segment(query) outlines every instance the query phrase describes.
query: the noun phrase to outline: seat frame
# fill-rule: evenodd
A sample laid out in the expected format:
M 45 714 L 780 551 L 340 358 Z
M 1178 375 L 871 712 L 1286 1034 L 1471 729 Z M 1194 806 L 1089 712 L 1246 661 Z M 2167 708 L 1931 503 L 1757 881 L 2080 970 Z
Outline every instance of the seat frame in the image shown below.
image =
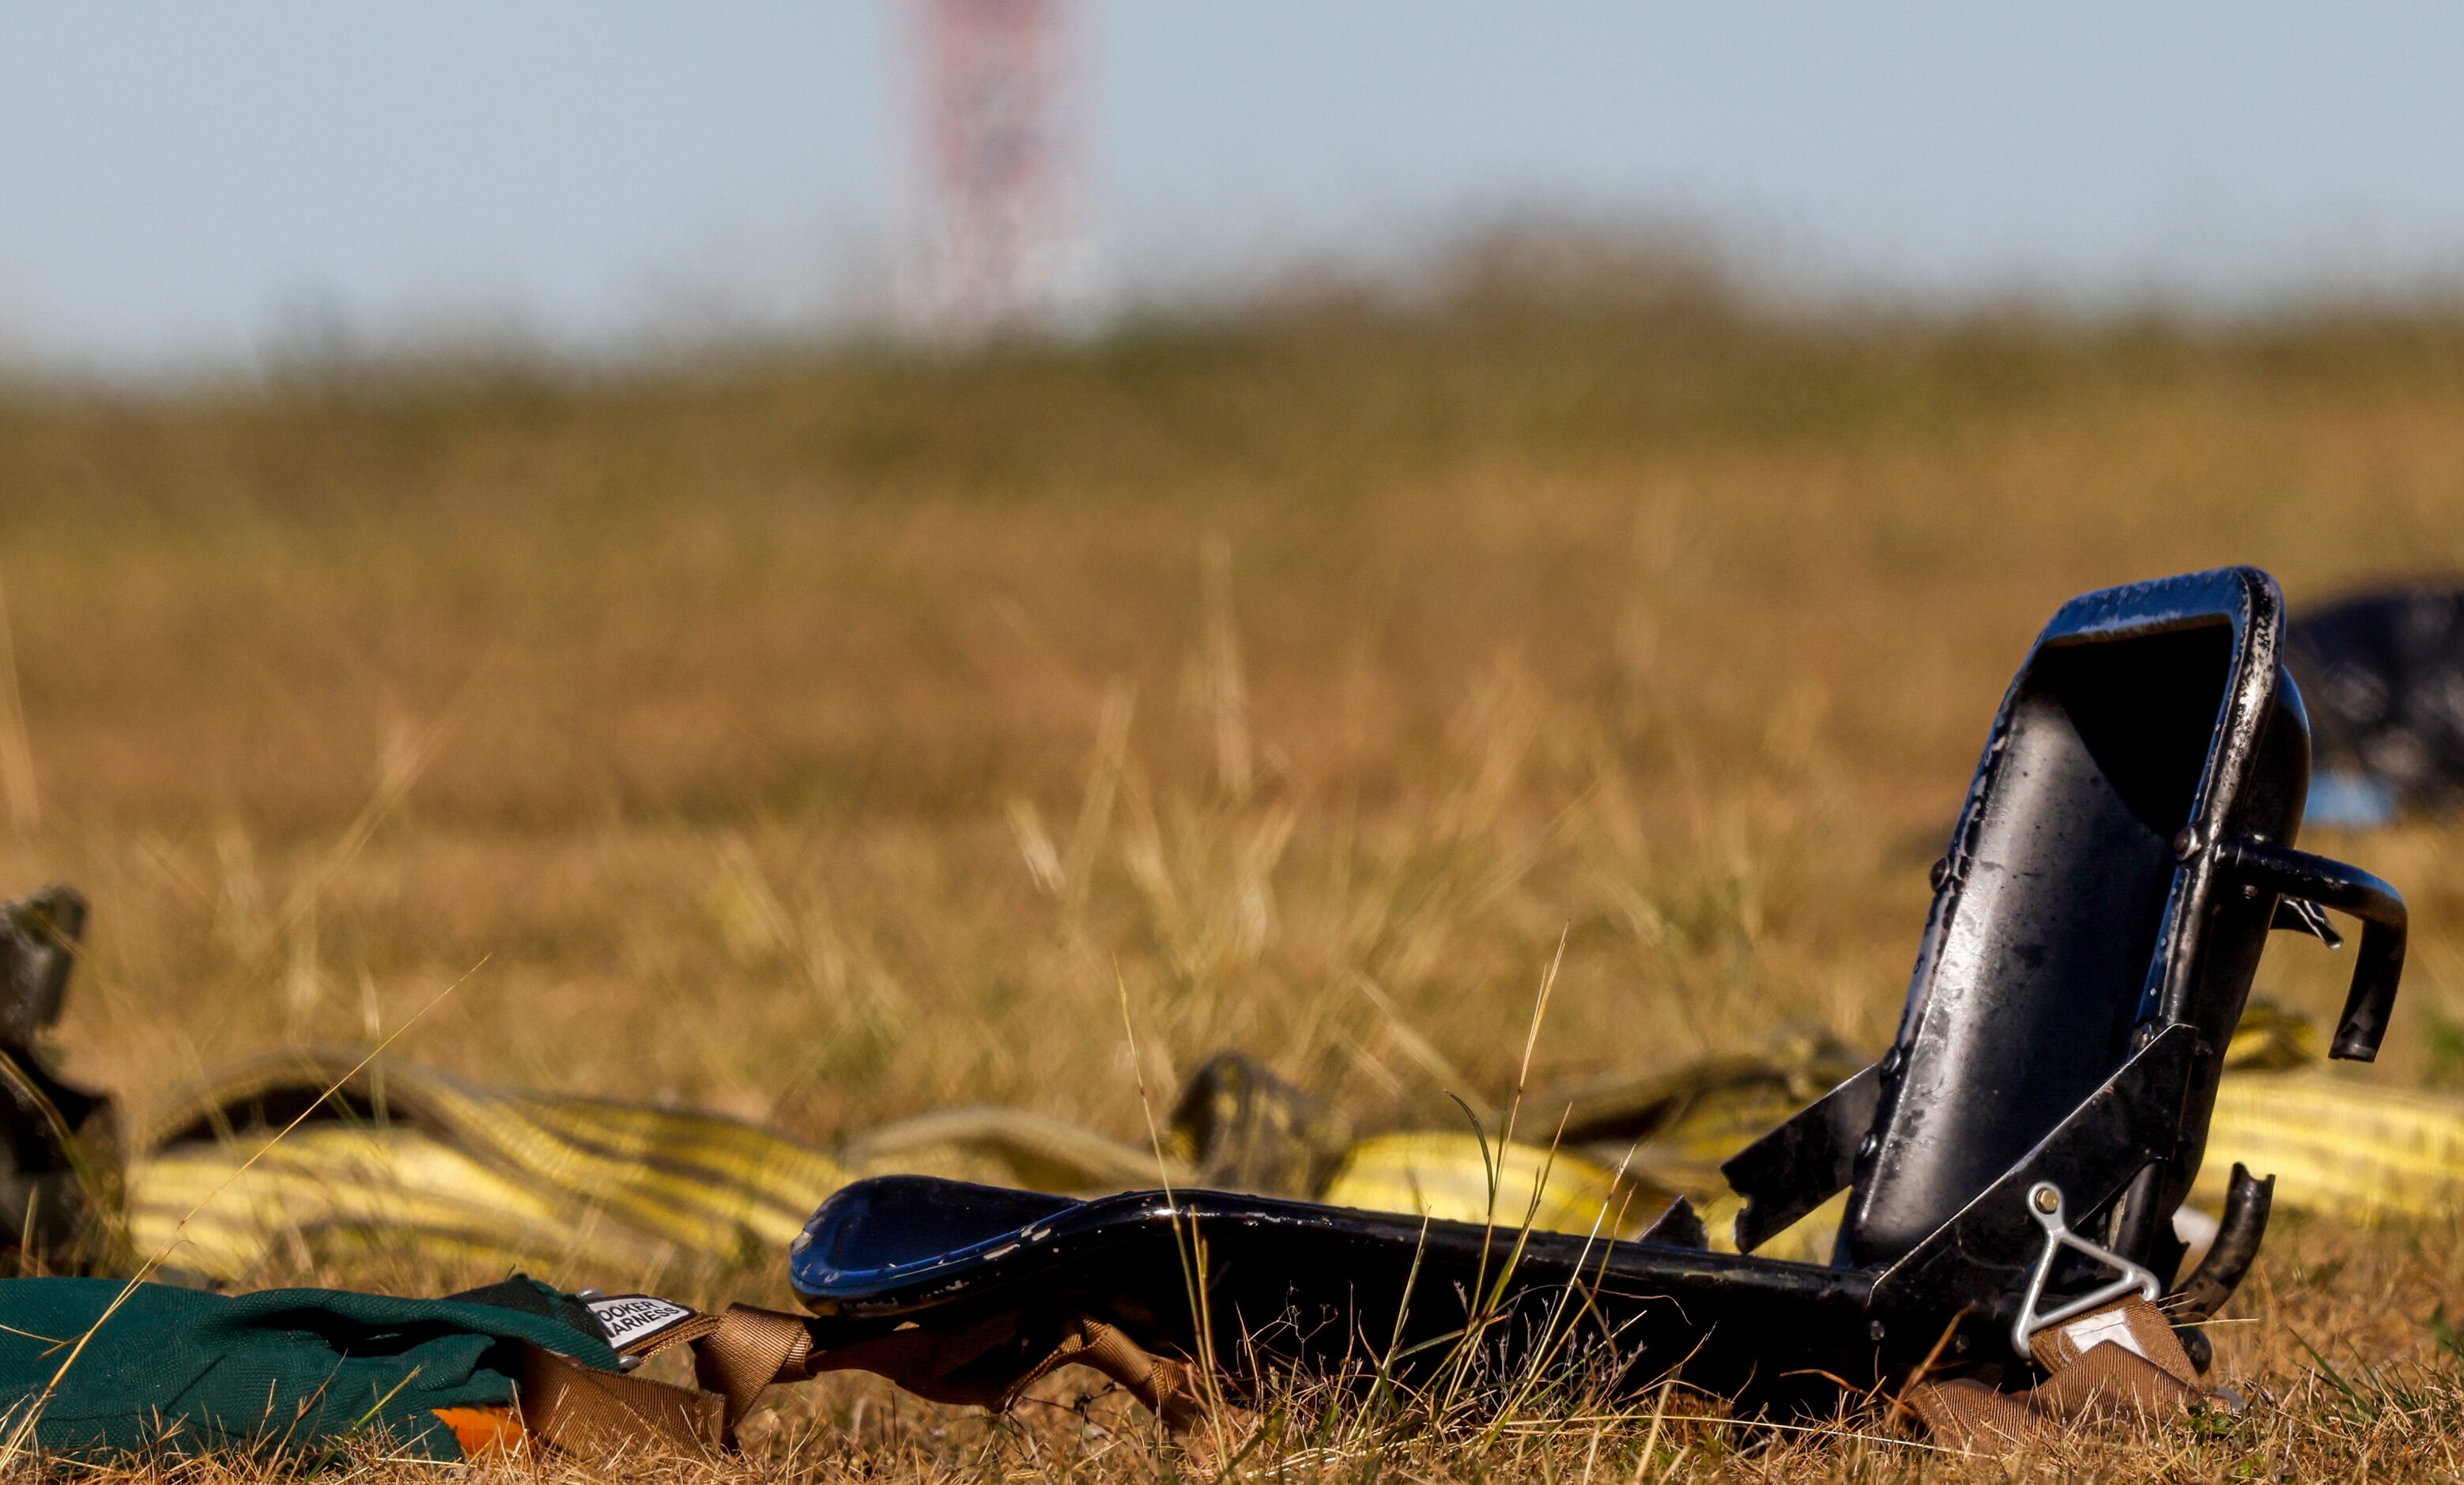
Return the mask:
M 2322 906 L 2359 917 L 2365 934 L 2332 1054 L 2367 1061 L 2382 1039 L 2403 965 L 2406 921 L 2401 897 L 2370 874 L 2289 848 L 2300 823 L 2310 753 L 2301 698 L 2278 659 L 2284 606 L 2272 578 L 2243 566 L 2103 589 L 2067 603 L 2041 632 L 1999 708 L 1935 886 L 1901 1029 L 1889 1053 L 1727 1161 L 1723 1173 L 1745 1201 L 1733 1253 L 1705 1250 L 1691 1210 L 1673 1209 L 1639 1241 L 1417 1219 L 1216 1191 L 1145 1191 L 1084 1202 L 909 1176 L 851 1185 L 823 1205 L 796 1245 L 790 1275 L 825 1346 L 901 1329 L 1084 1315 L 1117 1324 L 1151 1351 L 1214 1360 L 1237 1378 L 1285 1370 L 1394 1377 L 1468 1354 L 1508 1367 L 1572 1345 L 1629 1385 L 1680 1368 L 1691 1384 L 1764 1400 L 1873 1385 L 1935 1359 L 2010 1362 L 2033 1313 L 2109 1283 L 2099 1251 L 2171 1283 L 2184 1256 L 2170 1220 L 2197 1173 L 2223 1056 L 2270 928 L 2323 929 Z M 2239 1281 L 2265 1223 L 2264 1186 L 2238 1173 L 2216 1258 L 2177 1289 L 2212 1306 Z M 1851 1193 L 1832 1264 L 1789 1263 L 1751 1252 L 1845 1188 Z M 2053 1186 L 2081 1241 L 2049 1246 L 2030 1193 Z

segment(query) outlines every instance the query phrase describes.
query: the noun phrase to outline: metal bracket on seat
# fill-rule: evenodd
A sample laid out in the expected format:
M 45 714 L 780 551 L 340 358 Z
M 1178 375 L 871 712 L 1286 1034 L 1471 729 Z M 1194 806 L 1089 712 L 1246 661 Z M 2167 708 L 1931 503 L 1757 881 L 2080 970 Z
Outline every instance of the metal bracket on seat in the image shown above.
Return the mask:
M 1881 1065 L 1869 1065 L 1724 1163 L 1721 1169 L 1731 1189 L 1747 1200 L 1733 1220 L 1734 1242 L 1739 1252 L 1750 1252 L 1853 1183 L 1859 1143 L 1873 1124 L 1881 1095 Z
M 1928 1311 L 1943 1294 L 1993 1297 L 1997 1317 L 2019 1295 L 2041 1260 L 2042 1230 L 2032 1193 L 2040 1186 L 2057 1182 L 2063 1192 L 2076 1191 L 2091 1211 L 2121 1195 L 2141 1169 L 2169 1151 L 2180 1124 L 2187 1079 L 2198 1039 L 2195 1029 L 2179 1023 L 2163 1031 L 1966 1208 L 1881 1275 L 1876 1287 L 1876 1304 L 1895 1312 Z
M 2152 1303 L 2163 1294 L 2163 1282 L 2153 1272 L 2070 1230 L 2066 1225 L 2064 1197 L 2059 1187 L 2050 1182 L 2038 1182 L 2026 1197 L 2030 1213 L 2046 1231 L 2045 1246 L 2033 1272 L 2011 1334 L 2014 1349 L 2022 1359 L 2034 1359 L 2029 1343 L 2035 1333 L 2101 1307 L 2135 1290 Z M 2039 1314 L 2037 1307 L 2061 1253 L 2066 1250 L 2078 1252 L 2117 1272 L 2120 1276 L 2099 1288 Z

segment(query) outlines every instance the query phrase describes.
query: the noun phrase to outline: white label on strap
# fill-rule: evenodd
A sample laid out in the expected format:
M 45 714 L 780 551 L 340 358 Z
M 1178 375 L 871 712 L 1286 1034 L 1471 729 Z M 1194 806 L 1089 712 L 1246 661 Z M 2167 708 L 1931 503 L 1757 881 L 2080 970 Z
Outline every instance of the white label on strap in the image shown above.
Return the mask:
M 2114 1343 L 2145 1360 L 2149 1360 L 2130 1326 L 2127 1314 L 2120 1307 L 2073 1320 L 2061 1327 L 2061 1333 L 2071 1346 L 2074 1357 L 2082 1357 L 2094 1346 L 2102 1342 Z
M 651 1339 L 695 1315 L 694 1310 L 644 1294 L 595 1297 L 584 1301 L 605 1333 L 611 1348 L 622 1353 Z

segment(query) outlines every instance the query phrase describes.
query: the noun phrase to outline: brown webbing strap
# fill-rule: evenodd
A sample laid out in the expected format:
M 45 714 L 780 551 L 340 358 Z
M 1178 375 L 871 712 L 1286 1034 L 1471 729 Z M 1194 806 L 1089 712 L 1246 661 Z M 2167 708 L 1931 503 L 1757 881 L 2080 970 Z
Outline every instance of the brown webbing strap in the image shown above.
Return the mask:
M 734 1448 L 736 1429 L 764 1390 L 775 1383 L 805 1380 L 825 1371 L 858 1369 L 874 1372 L 925 1398 L 1007 1410 L 1030 1385 L 1066 1365 L 1088 1365 L 1120 1385 L 1178 1436 L 1203 1419 L 1204 1406 L 1192 1367 L 1150 1354 L 1115 1326 L 1080 1316 L 1025 1328 L 1017 1315 L 998 1316 L 950 1330 L 907 1329 L 816 1352 L 806 1319 L 737 1304 L 722 1315 L 697 1315 L 627 1348 L 623 1354 L 643 1359 L 683 1344 L 693 1347 L 698 1391 L 593 1368 L 539 1348 L 525 1348 L 519 1408 L 529 1437 L 562 1452 L 602 1458 L 629 1449 L 709 1453 Z
M 1995 1443 L 2013 1446 L 2042 1441 L 2047 1425 L 2019 1396 L 2001 1392 L 1970 1378 L 1921 1384 L 1905 1391 L 1901 1405 L 1920 1421 L 1926 1436 L 1964 1452 Z
M 2137 1356 L 2185 1385 L 2196 1387 L 2199 1376 L 2167 1319 L 2153 1303 L 2133 1296 L 2114 1305 L 2038 1331 L 2031 1340 L 2031 1351 L 2039 1365 L 2057 1377 L 2090 1355 L 2099 1344 L 2111 1343 L 2123 1352 Z
M 1189 1367 L 1148 1353 L 1116 1327 L 1082 1317 L 1070 1319 L 1058 1345 L 1007 1387 L 999 1406 L 1004 1411 L 1028 1386 L 1065 1365 L 1089 1365 L 1127 1390 L 1175 1434 L 1182 1433 L 1201 1419 L 1203 1408 Z
M 567 1453 L 603 1459 L 625 1452 L 715 1453 L 729 1444 L 725 1398 L 590 1367 L 544 1349 L 525 1345 L 518 1384 L 518 1407 L 527 1437 Z
M 528 1436 L 562 1452 L 596 1456 L 636 1448 L 709 1453 L 734 1447 L 735 1430 L 764 1389 L 777 1381 L 803 1380 L 812 1346 L 806 1320 L 795 1316 L 737 1304 L 721 1316 L 698 1315 L 620 1353 L 643 1359 L 686 1343 L 693 1347 L 698 1391 L 590 1367 L 539 1348 L 525 1347 L 519 1383 L 520 1415 Z
M 812 1374 L 804 1366 L 814 1348 L 808 1322 L 800 1317 L 737 1304 L 730 1307 L 708 1335 L 693 1341 L 696 1380 L 703 1389 L 724 1399 L 724 1433 L 732 1439 L 735 1429 L 764 1390 L 776 1382 L 803 1380 Z
M 2003 1393 L 1970 1379 L 1919 1384 L 1900 1399 L 1936 1439 L 1963 1450 L 1998 1444 L 2005 1447 L 2044 1442 L 2063 1425 L 2092 1418 L 2179 1411 L 2206 1398 L 2194 1368 L 2168 1322 L 2154 1305 L 2137 1296 L 2037 1333 L 2030 1344 L 2035 1360 L 2052 1374 L 2040 1385 L 2024 1392 Z
M 635 1342 L 616 1347 L 621 1356 L 638 1361 L 658 1355 L 679 1344 L 699 1342 L 718 1329 L 722 1318 L 700 1312 L 683 1320 Z

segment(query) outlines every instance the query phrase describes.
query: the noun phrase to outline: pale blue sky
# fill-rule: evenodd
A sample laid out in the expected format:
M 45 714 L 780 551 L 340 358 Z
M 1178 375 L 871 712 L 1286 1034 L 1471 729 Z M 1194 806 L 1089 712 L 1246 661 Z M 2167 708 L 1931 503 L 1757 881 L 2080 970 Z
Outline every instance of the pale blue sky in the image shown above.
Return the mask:
M 1099 249 L 1115 283 L 1207 281 L 1313 249 L 1406 255 L 1449 220 L 1523 206 L 1684 216 L 1808 268 L 1925 293 L 2184 294 L 2234 299 L 2302 285 L 2455 277 L 2464 251 L 2464 6 L 2384 3 L 1782 4 L 1738 0 L 1685 6 L 1574 0 L 1249 0 L 1217 6 L 1089 0 L 1082 14 Z M 552 341 L 596 345 L 719 312 L 761 321 L 825 314 L 880 274 L 894 208 L 899 116 L 891 0 L 19 0 L 0 11 L 0 354 L 114 368 L 248 355 L 289 322 L 332 319 L 365 327 L 517 324 Z

